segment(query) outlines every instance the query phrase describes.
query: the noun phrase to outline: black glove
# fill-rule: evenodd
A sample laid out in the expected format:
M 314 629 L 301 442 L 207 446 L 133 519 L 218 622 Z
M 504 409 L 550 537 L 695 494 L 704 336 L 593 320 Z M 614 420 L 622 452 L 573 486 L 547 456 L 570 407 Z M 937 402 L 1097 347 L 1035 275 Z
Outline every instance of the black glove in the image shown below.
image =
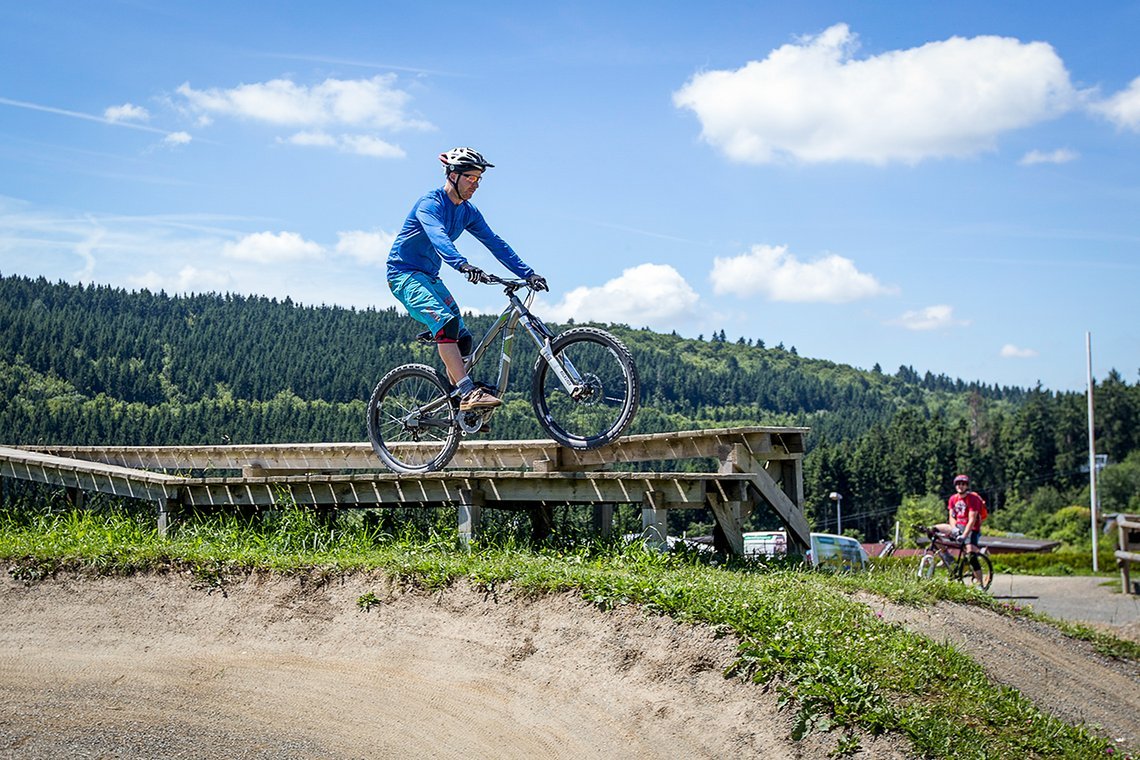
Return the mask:
M 486 281 L 486 275 L 482 270 L 470 264 L 464 263 L 459 269 L 460 272 L 464 274 L 469 282 L 475 284 L 481 283 Z
M 526 278 L 528 286 L 533 290 L 538 291 L 549 291 L 547 283 L 544 277 L 543 277 L 535 273 Z

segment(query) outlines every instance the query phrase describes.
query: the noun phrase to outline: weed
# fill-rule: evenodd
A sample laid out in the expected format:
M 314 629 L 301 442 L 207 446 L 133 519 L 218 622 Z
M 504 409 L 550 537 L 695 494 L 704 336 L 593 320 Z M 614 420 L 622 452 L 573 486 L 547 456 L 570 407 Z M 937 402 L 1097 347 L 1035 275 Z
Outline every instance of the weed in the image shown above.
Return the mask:
M 190 587 L 195 590 L 205 590 L 208 595 L 220 590 L 224 598 L 228 598 L 226 587 L 228 580 L 225 569 L 221 564 L 216 562 L 211 565 L 195 565 L 192 570 L 194 580 Z
M 358 597 L 356 602 L 357 608 L 364 612 L 367 612 L 371 611 L 373 607 L 380 606 L 383 602 L 372 592 L 368 592 Z
M 862 747 L 859 737 L 853 734 L 847 734 L 839 739 L 836 746 L 832 751 L 828 753 L 828 758 L 837 758 L 852 757 L 861 751 Z
M 23 559 L 8 567 L 8 574 L 13 580 L 20 581 L 27 587 L 38 581 L 51 576 L 55 573 L 57 566 L 55 562 L 32 559 Z

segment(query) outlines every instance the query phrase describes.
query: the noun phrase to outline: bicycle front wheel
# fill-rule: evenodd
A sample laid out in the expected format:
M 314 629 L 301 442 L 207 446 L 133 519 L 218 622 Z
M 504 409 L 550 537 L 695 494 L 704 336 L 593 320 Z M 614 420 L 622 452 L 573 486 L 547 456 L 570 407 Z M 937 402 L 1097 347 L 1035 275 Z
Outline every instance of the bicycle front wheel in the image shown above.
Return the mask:
M 993 581 L 993 565 L 988 555 L 979 552 L 972 555 L 965 554 L 955 566 L 954 573 L 954 579 L 963 583 L 968 586 L 978 588 L 987 592 Z M 976 557 L 979 564 L 979 569 L 975 571 L 970 560 L 971 556 Z
M 640 393 L 639 380 L 631 353 L 621 341 L 604 330 L 580 326 L 555 337 L 552 343 L 553 361 L 573 383 L 569 388 L 546 359 L 540 356 L 536 362 L 532 383 L 532 404 L 539 423 L 554 440 L 566 447 L 583 450 L 598 448 L 614 441 L 628 428 L 637 410 Z
M 457 402 L 450 395 L 448 382 L 434 369 L 425 365 L 411 364 L 395 368 L 382 378 L 374 390 L 367 409 L 367 431 L 374 451 L 387 467 L 399 473 L 423 473 L 441 469 L 449 462 L 459 445 L 460 433 L 456 420 L 458 409 Z

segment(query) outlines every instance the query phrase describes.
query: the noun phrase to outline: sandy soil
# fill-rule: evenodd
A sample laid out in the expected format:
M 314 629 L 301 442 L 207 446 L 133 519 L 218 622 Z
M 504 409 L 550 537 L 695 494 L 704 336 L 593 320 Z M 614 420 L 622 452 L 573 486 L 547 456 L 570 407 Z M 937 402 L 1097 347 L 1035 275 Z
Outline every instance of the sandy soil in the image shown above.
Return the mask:
M 734 656 L 735 642 L 706 630 L 624 608 L 604 614 L 570 595 L 491 595 L 460 587 L 433 594 L 391 588 L 382 577 L 292 578 L 257 576 L 216 589 L 199 587 L 189 575 L 147 575 L 118 579 L 62 576 L 26 586 L 10 579 L 0 588 L 0 757 L 203 758 L 571 757 L 578 758 L 825 757 L 840 737 L 830 733 L 790 742 L 791 715 L 778 709 L 774 693 L 721 675 Z M 907 610 L 866 599 L 885 615 L 938 639 L 961 643 L 997 680 L 1016 686 L 1059 717 L 1101 725 L 1111 735 L 1138 746 L 1140 668 L 1110 661 L 1044 627 L 972 609 Z M 863 738 L 864 758 L 908 758 L 897 740 Z M 370 591 L 382 602 L 364 613 L 356 601 Z
M 189 576 L 142 576 L 119 579 L 62 577 L 26 586 L 9 580 L 0 592 L 0 757 L 211 758 L 532 758 L 825 757 L 840 737 L 818 734 L 797 743 L 790 741 L 791 715 L 777 709 L 774 693 L 721 675 L 733 658 L 735 644 L 704 629 L 622 608 L 605 614 L 568 595 L 498 598 L 461 587 L 437 594 L 389 589 L 382 579 L 356 576 L 317 583 L 309 578 L 254 577 L 219 590 L 193 589 Z M 864 739 L 872 757 L 905 758 L 892 741 Z M 367 613 L 357 609 L 357 598 L 371 591 L 383 601 Z

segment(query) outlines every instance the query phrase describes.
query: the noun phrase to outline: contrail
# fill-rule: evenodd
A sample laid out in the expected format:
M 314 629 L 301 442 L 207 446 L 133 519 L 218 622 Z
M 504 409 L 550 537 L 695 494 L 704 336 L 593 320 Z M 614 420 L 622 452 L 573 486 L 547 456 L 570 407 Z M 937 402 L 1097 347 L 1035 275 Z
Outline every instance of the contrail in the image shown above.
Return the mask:
M 113 126 L 124 127 L 168 136 L 172 133 L 165 130 L 144 125 L 108 119 L 104 117 L 22 101 L 0 97 L 0 104 L 75 118 Z

